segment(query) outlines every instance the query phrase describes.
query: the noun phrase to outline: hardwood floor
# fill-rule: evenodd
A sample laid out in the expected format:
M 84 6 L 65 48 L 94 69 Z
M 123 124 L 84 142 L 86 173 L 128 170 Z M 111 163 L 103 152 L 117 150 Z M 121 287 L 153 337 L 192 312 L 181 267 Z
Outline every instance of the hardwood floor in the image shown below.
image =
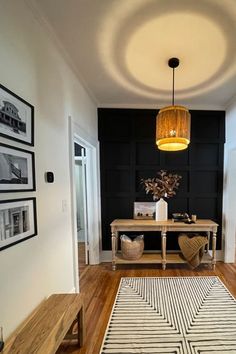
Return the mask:
M 74 343 L 64 343 L 60 348 L 57 353 L 90 354 L 98 354 L 99 352 L 107 324 L 121 277 L 141 277 L 152 276 L 156 277 L 173 276 L 207 276 L 212 275 L 219 276 L 231 293 L 236 297 L 236 264 L 226 264 L 218 262 L 216 266 L 216 270 L 212 271 L 208 265 L 202 265 L 196 270 L 190 270 L 186 264 L 180 265 L 169 265 L 165 271 L 161 270 L 160 265 L 151 266 L 145 265 L 119 265 L 116 271 L 111 271 L 111 263 L 104 263 L 100 265 L 92 266 L 87 266 L 84 268 L 80 278 L 80 286 L 81 290 L 85 295 L 85 319 L 86 333 L 85 344 L 83 348 L 78 349 Z

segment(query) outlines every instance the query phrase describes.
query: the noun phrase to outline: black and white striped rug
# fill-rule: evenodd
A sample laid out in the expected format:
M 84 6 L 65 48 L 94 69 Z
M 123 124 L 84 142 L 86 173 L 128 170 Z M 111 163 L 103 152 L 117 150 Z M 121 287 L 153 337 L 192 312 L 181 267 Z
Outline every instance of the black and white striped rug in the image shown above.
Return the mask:
M 225 354 L 231 354 L 236 353 L 236 301 L 223 284 L 218 277 L 187 277 L 153 278 L 137 278 L 122 278 L 102 346 L 100 354 L 143 353 L 151 354 L 155 353 L 190 354 L 206 354 L 210 353 Z

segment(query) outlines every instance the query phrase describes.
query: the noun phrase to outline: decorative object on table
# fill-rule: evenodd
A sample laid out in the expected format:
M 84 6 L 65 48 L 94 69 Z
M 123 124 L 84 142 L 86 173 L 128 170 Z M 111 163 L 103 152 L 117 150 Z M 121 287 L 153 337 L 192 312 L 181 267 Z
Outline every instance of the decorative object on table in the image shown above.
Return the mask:
M 172 216 L 174 222 L 182 222 L 186 221 L 189 217 L 190 216 L 186 213 L 173 213 Z
M 175 105 L 174 100 L 174 73 L 175 68 L 179 66 L 179 58 L 170 58 L 168 62 L 168 66 L 173 69 L 173 78 L 172 101 L 172 105 L 164 108 L 160 109 L 156 119 L 156 142 L 158 149 L 162 150 L 171 151 L 185 150 L 190 142 L 190 123 L 191 117 L 189 111 L 184 107 Z
M 189 217 L 183 222 L 187 224 L 192 224 L 196 222 L 194 221 L 190 218 Z
M 157 221 L 167 221 L 168 219 L 168 205 L 166 201 L 162 198 L 161 198 L 156 202 L 155 219 Z
M 32 237 L 37 235 L 37 229 L 36 206 L 36 198 L 23 198 L 25 199 L 6 200 L 0 201 L 0 250 L 10 247 L 18 243 L 26 240 Z
M 129 237 L 126 235 L 122 235 L 120 236 L 121 242 L 121 249 L 122 255 L 124 259 L 132 260 L 136 260 L 140 258 L 142 256 L 144 248 L 144 235 L 140 235 L 135 237 L 133 240 Z
M 205 246 L 207 245 L 208 241 L 207 237 L 203 236 L 200 236 L 199 234 L 187 234 L 181 233 L 178 238 L 178 242 L 184 258 L 188 263 L 192 269 L 196 268 L 201 262 L 204 252 Z
M 236 353 L 235 321 L 236 315 L 236 304 L 235 299 L 218 277 L 212 276 L 186 276 L 184 277 L 122 277 L 120 283 L 112 312 L 107 327 L 100 353 L 127 353 L 179 353 L 184 354 L 209 353 Z
M 193 214 L 191 215 L 191 219 L 195 224 L 197 220 L 197 215 Z
M 156 208 L 155 217 L 156 221 L 166 221 L 168 218 L 168 203 L 162 198 L 168 198 L 172 197 L 176 194 L 175 190 L 179 188 L 179 180 L 183 177 L 177 174 L 169 173 L 165 170 L 161 170 L 157 173 L 157 177 L 145 179 L 141 179 L 141 182 L 144 186 L 147 195 L 149 193 L 153 194 L 153 201 L 157 200 L 156 204 Z
M 2 85 L 0 85 L 0 134 L 6 138 L 18 141 L 25 144 L 33 146 L 34 144 L 34 107 L 29 103 Z
M 0 192 L 12 192 L 35 191 L 35 171 L 34 154 L 33 152 L 18 148 L 9 146 L 4 144 L 0 144 Z
M 146 220 L 155 218 L 154 217 L 155 212 L 156 204 L 155 202 L 135 202 L 134 205 L 134 219 L 141 219 Z

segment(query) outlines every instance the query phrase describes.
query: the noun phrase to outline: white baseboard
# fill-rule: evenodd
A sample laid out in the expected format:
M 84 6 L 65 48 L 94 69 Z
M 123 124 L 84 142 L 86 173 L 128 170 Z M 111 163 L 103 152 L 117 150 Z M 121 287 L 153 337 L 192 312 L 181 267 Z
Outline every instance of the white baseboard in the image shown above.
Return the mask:
M 112 258 L 112 251 L 101 251 L 100 256 L 100 261 L 103 262 L 111 262 Z
M 224 254 L 223 250 L 217 250 L 216 253 L 216 260 L 219 261 L 223 261 L 224 263 Z
M 224 254 L 222 250 L 216 250 L 216 261 L 220 261 L 224 262 Z M 210 249 L 209 253 L 212 257 L 212 252 Z

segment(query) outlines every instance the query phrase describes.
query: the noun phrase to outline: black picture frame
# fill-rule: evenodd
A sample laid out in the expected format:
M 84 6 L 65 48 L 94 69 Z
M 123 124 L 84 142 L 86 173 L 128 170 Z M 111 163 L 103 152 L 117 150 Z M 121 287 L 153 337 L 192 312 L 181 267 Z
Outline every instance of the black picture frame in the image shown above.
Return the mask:
M 0 203 L 0 251 L 4 250 L 37 235 L 37 220 L 36 201 L 36 197 L 27 198 L 8 200 L 1 200 Z
M 36 191 L 35 176 L 35 163 L 34 152 L 23 149 L 5 144 L 0 143 L 0 193 L 2 193 L 32 191 Z
M 32 146 L 34 146 L 34 107 L 28 102 L 14 93 L 4 86 L 0 84 L 0 136 Z

